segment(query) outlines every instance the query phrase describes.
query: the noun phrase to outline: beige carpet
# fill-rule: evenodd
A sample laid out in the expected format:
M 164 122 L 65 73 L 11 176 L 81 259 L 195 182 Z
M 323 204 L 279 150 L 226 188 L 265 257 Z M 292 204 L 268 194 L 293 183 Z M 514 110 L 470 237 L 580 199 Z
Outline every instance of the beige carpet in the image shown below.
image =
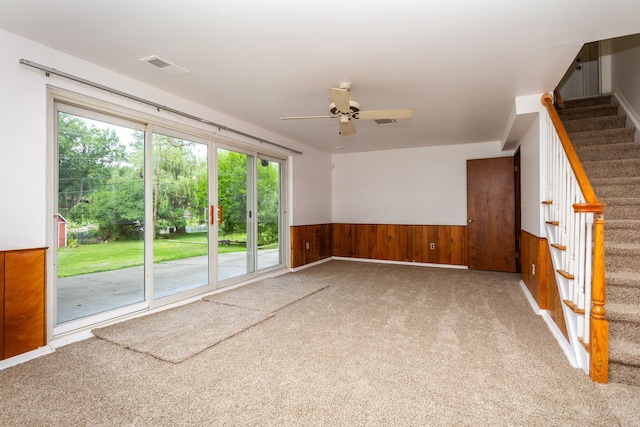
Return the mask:
M 301 283 L 292 277 L 283 277 L 276 279 L 266 279 L 260 282 L 206 297 L 199 301 L 144 317 L 137 318 L 92 331 L 96 337 L 130 349 L 168 362 L 179 363 L 269 318 L 279 310 L 327 287 L 327 285 L 310 282 Z
M 150 315 L 133 319 L 106 327 L 93 330 L 94 336 L 132 350 L 149 355 L 167 362 L 178 363 L 201 352 L 206 349 L 259 323 L 272 316 L 270 314 L 249 309 L 201 301 L 197 301 L 192 303 Z
M 13 426 L 455 426 L 638 426 L 640 395 L 639 387 L 615 384 L 605 386 L 592 383 L 582 371 L 571 367 L 540 317 L 533 314 L 519 286 L 518 275 L 341 261 L 333 261 L 281 277 L 302 284 L 314 283 L 325 288 L 279 310 L 272 317 L 175 365 L 96 338 L 63 347 L 49 355 L 0 372 L 0 425 Z
M 327 287 L 327 284 L 312 282 L 301 282 L 296 279 L 295 275 L 290 275 L 270 279 L 266 279 L 256 283 L 213 295 L 204 297 L 204 301 L 212 302 L 268 312 L 277 312 L 283 308 Z

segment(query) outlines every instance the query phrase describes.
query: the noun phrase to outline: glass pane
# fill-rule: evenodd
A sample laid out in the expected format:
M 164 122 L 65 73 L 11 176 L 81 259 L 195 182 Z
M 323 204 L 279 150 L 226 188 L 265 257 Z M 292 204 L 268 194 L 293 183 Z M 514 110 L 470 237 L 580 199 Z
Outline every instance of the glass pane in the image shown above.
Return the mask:
M 209 284 L 208 244 L 208 166 L 207 145 L 159 134 L 153 134 L 153 216 L 155 236 L 153 248 L 154 258 L 154 298 L 159 298 Z
M 264 159 L 259 159 L 257 168 L 258 182 L 258 192 L 257 196 L 258 204 L 258 213 L 257 218 L 258 224 L 258 268 L 261 269 L 281 264 L 280 237 L 280 183 L 281 167 L 280 163 L 271 161 Z
M 121 307 L 144 300 L 144 197 L 144 132 L 60 112 L 58 116 L 58 208 L 57 289 L 57 324 Z
M 218 279 L 223 280 L 247 274 L 255 271 L 254 257 L 252 252 L 253 244 L 253 184 L 253 156 L 218 148 L 218 217 L 219 221 L 218 244 Z

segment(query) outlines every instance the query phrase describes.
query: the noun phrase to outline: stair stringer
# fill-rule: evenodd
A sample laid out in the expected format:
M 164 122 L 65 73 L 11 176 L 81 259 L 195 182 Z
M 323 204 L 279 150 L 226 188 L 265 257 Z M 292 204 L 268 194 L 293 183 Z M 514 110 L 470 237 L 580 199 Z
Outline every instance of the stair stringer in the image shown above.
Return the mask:
M 569 255 L 564 251 L 559 250 L 551 246 L 553 244 L 559 244 L 562 240 L 560 237 L 561 231 L 558 225 L 547 223 L 546 230 L 548 245 L 548 249 L 551 255 L 552 265 L 558 289 L 568 337 L 568 342 L 563 334 L 562 337 L 567 345 L 562 345 L 569 360 L 571 366 L 582 369 L 587 374 L 589 374 L 589 368 L 590 356 L 587 350 L 583 344 L 585 329 L 584 327 L 586 318 L 584 313 L 577 313 L 563 301 L 572 299 L 574 280 L 566 277 L 559 273 L 561 266 L 566 265 L 566 259 Z M 546 209 L 553 209 L 553 206 L 549 205 Z

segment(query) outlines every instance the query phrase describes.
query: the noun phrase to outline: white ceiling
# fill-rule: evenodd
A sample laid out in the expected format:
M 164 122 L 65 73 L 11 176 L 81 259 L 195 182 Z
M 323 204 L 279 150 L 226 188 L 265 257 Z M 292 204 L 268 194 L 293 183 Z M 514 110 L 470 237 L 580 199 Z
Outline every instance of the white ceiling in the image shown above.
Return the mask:
M 336 153 L 500 140 L 515 97 L 552 91 L 583 43 L 640 32 L 640 2 L 636 0 L 448 0 L 341 0 L 95 0 L 0 0 L 0 27 L 155 86 L 324 151 Z M 366 110 L 412 107 L 414 118 L 383 126 L 364 120 L 356 122 L 357 135 L 339 136 L 337 119 L 279 121 L 279 116 L 328 115 L 329 89 L 344 81 L 352 83 L 351 96 Z M 186 75 L 174 77 L 138 59 L 155 54 L 192 72 Z

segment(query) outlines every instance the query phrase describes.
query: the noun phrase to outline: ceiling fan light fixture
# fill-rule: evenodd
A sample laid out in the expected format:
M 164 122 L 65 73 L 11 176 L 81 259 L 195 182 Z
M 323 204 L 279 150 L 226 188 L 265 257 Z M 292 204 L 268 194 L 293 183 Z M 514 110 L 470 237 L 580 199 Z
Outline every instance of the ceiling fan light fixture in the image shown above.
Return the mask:
M 346 136 L 354 135 L 357 131 L 355 125 L 355 121 L 360 120 L 373 120 L 380 125 L 387 125 L 396 123 L 396 119 L 410 119 L 413 115 L 413 110 L 410 108 L 401 108 L 378 110 L 361 111 L 359 103 L 350 98 L 350 83 L 340 83 L 340 88 L 330 88 L 329 91 L 331 102 L 329 105 L 330 116 L 300 116 L 280 117 L 280 120 L 309 119 L 326 118 L 338 118 L 340 123 L 339 135 Z

